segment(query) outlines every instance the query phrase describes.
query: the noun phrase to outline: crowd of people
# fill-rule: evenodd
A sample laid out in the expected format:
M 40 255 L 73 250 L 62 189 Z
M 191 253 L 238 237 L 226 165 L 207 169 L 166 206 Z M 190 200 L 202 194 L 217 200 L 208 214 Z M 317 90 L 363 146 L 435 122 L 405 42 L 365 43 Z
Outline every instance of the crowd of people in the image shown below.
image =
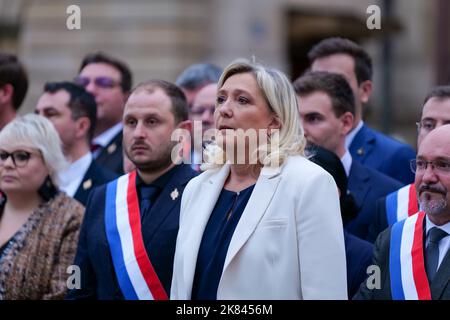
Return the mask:
M 450 299 L 450 85 L 434 87 L 424 99 L 418 130 L 417 152 L 409 145 L 377 131 L 364 123 L 364 111 L 373 91 L 371 57 L 361 46 L 348 39 L 335 37 L 322 40 L 309 50 L 310 67 L 299 78 L 290 80 L 281 71 L 239 58 L 224 68 L 208 63 L 194 64 L 181 73 L 174 83 L 154 78 L 133 86 L 132 73 L 126 62 L 101 51 L 85 55 L 74 78 L 46 83 L 32 113 L 17 115 L 28 89 L 27 71 L 15 55 L 0 52 L 0 299 L 211 300 L 345 299 L 383 300 Z

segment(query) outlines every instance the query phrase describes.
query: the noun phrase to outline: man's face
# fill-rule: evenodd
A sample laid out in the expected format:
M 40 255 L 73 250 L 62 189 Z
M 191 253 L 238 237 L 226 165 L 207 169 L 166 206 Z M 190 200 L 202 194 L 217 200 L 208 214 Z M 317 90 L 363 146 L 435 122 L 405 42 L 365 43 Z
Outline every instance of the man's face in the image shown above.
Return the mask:
M 121 121 L 123 113 L 124 104 L 126 100 L 127 94 L 122 91 L 121 84 L 122 79 L 119 70 L 106 63 L 92 63 L 85 66 L 81 71 L 76 82 L 85 87 L 87 91 L 94 95 L 97 105 L 97 115 L 98 123 L 106 123 L 111 126 Z
M 162 89 L 157 88 L 151 93 L 145 90 L 139 90 L 134 92 L 129 98 L 125 106 L 124 119 L 123 140 L 125 151 L 129 159 L 142 171 L 151 172 L 157 171 L 167 167 L 171 164 L 171 152 L 176 143 L 171 140 L 171 134 L 176 129 L 175 120 L 172 111 L 172 107 L 171 100 Z
M 44 92 L 39 99 L 35 109 L 35 113 L 45 117 L 51 121 L 58 133 L 63 144 L 65 154 L 69 151 L 75 142 L 77 137 L 77 121 L 72 118 L 72 113 L 68 106 L 70 96 L 68 92 L 64 90 L 59 90 L 54 93 Z
M 204 132 L 209 129 L 214 127 L 214 119 L 215 105 L 217 97 L 217 84 L 209 84 L 201 89 L 197 94 L 195 98 L 191 109 L 190 110 L 190 117 L 192 121 L 202 121 L 202 131 Z
M 415 180 L 415 184 L 421 209 L 425 211 L 429 216 L 437 218 L 448 217 L 450 220 L 450 172 L 438 168 L 434 168 L 428 163 L 426 169 L 416 170 Z M 430 161 L 438 161 L 441 163 L 447 163 L 447 169 L 450 164 L 450 126 L 446 126 L 448 130 L 444 131 L 440 130 L 434 131 L 427 136 L 420 145 L 417 156 L 417 160 Z
M 361 113 L 362 108 L 362 104 L 367 102 L 369 98 L 369 94 L 358 84 L 357 77 L 355 71 L 355 62 L 353 57 L 347 54 L 334 54 L 329 56 L 328 56 L 314 60 L 311 66 L 311 72 L 320 71 L 339 74 L 345 78 L 349 84 L 353 92 L 355 99 L 355 107 L 356 113 Z
M 427 101 L 423 107 L 418 136 L 418 147 L 419 147 L 423 139 L 434 129 L 446 124 L 450 124 L 450 98 L 439 98 L 433 97 Z
M 306 139 L 310 142 L 334 152 L 340 156 L 344 147 L 345 150 L 345 134 L 346 134 L 341 118 L 338 118 L 333 111 L 331 99 L 327 94 L 321 91 L 316 91 L 309 94 L 298 97 L 299 110 L 305 134 Z

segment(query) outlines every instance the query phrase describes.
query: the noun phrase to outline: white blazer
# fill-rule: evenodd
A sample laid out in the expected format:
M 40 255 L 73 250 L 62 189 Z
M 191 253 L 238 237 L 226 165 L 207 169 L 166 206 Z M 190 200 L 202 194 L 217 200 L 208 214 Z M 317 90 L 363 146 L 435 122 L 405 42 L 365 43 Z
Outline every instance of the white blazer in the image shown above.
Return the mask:
M 263 168 L 249 200 L 231 239 L 218 288 L 217 299 L 347 299 L 346 262 L 343 231 L 337 187 L 332 177 L 325 170 L 303 157 L 290 157 L 280 168 Z M 207 223 L 230 171 L 230 165 L 224 165 L 221 169 L 208 170 L 190 181 L 183 192 L 180 216 L 180 226 L 176 245 L 171 292 L 171 299 L 190 299 L 193 285 L 198 252 Z

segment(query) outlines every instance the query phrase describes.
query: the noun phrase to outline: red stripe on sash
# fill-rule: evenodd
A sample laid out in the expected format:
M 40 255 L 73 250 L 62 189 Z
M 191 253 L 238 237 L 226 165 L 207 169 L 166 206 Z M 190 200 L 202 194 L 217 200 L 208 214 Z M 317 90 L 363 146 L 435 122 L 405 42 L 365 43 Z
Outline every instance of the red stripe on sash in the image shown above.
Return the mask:
M 418 212 L 419 210 L 418 206 L 418 202 L 415 185 L 413 184 L 412 183 L 409 189 L 409 195 L 408 212 L 408 216 L 410 216 Z
M 423 226 L 425 214 L 423 212 L 419 212 L 415 226 L 413 245 L 411 255 L 412 253 L 412 261 L 414 282 L 416 287 L 419 300 L 431 300 L 431 294 L 429 285 L 427 277 L 425 270 L 424 260 L 423 243 Z
M 139 202 L 136 187 L 136 171 L 132 171 L 129 176 L 127 201 L 128 203 L 129 218 L 132 234 L 134 246 L 134 250 L 137 262 L 147 284 L 155 300 L 167 300 L 168 297 L 152 265 L 148 256 L 143 242 L 140 217 Z

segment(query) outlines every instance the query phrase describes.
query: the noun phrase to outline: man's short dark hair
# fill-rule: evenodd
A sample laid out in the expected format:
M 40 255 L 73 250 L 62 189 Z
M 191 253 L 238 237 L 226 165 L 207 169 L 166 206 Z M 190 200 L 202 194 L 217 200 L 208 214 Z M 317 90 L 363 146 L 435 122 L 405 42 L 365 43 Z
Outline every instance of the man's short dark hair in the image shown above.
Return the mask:
M 123 92 L 127 93 L 131 90 L 132 86 L 132 74 L 127 64 L 124 62 L 110 56 L 102 52 L 97 52 L 86 55 L 84 58 L 79 69 L 80 73 L 84 67 L 90 64 L 97 63 L 102 63 L 107 64 L 111 66 L 119 71 L 121 75 L 121 79 L 120 84 Z
M 69 82 L 50 82 L 45 84 L 44 88 L 44 92 L 53 94 L 58 91 L 63 90 L 69 93 L 70 98 L 69 99 L 68 106 L 71 111 L 71 116 L 74 121 L 82 117 L 87 117 L 90 121 L 90 127 L 88 133 L 88 138 L 90 142 L 93 137 L 96 124 L 97 114 L 97 107 L 94 96 L 88 92 L 82 87 L 76 84 Z
M 433 98 L 444 99 L 450 98 L 450 85 L 445 85 L 447 86 L 437 86 L 435 87 L 429 92 L 424 100 L 423 105 L 425 105 L 428 101 L 429 100 Z
M 218 83 L 223 70 L 219 67 L 213 64 L 209 63 L 199 63 L 190 66 L 183 71 L 178 77 L 175 83 L 181 88 L 189 90 L 194 90 L 204 86 L 211 83 Z
M 331 37 L 323 40 L 314 46 L 307 54 L 311 64 L 317 59 L 327 57 L 336 54 L 347 54 L 353 57 L 355 64 L 355 72 L 358 84 L 359 85 L 363 82 L 372 79 L 372 60 L 368 53 L 358 44 L 348 39 L 337 37 Z
M 330 98 L 334 114 L 338 117 L 342 115 L 346 112 L 349 112 L 355 115 L 355 101 L 352 89 L 344 77 L 338 74 L 323 72 L 309 72 L 294 81 L 293 86 L 297 95 L 302 96 L 308 95 L 318 91 L 326 93 Z M 301 107 L 301 100 L 300 105 Z
M 22 103 L 26 95 L 28 88 L 28 77 L 25 69 L 19 61 L 15 55 L 7 53 L 0 52 L 0 87 L 10 84 L 13 88 L 12 104 L 15 110 L 18 110 Z
M 157 79 L 154 79 L 141 83 L 133 89 L 132 94 L 138 91 L 143 90 L 152 93 L 156 87 L 164 91 L 166 95 L 170 98 L 172 106 L 172 111 L 174 118 L 176 124 L 177 124 L 183 121 L 188 120 L 188 109 L 186 96 L 180 88 L 174 84 L 164 80 Z

